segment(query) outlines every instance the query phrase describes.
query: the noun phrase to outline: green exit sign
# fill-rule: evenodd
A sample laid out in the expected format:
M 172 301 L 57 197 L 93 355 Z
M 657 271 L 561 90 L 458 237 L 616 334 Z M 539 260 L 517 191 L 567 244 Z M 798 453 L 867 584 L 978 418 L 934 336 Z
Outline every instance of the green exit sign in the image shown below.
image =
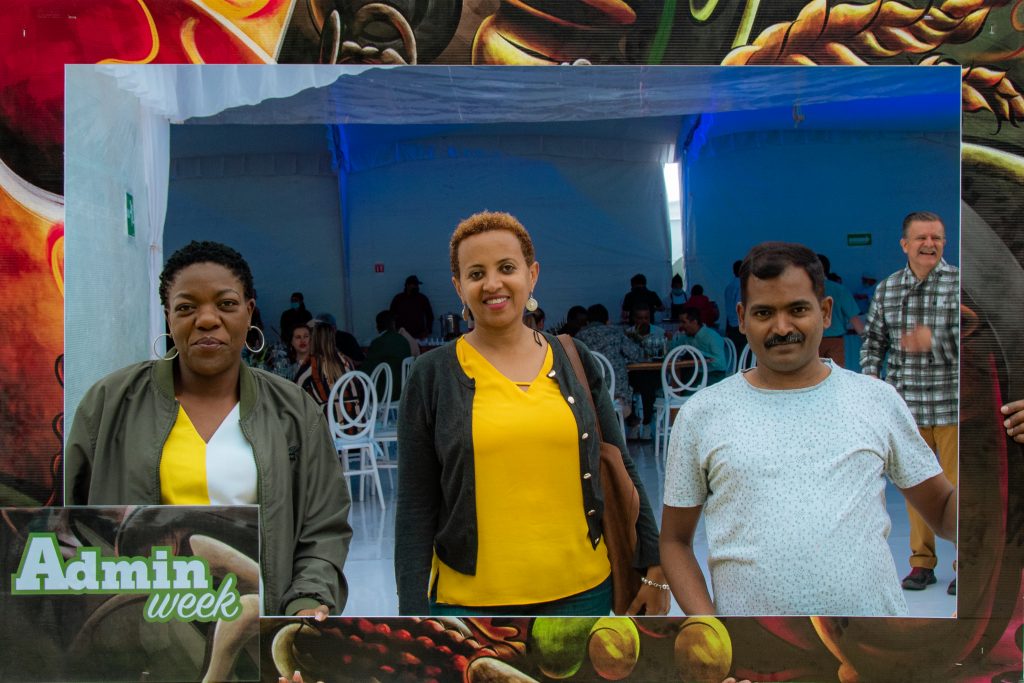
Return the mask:
M 135 222 L 135 215 L 133 195 L 130 193 L 126 193 L 126 227 L 128 236 L 134 237 L 136 233 Z
M 851 247 L 861 247 L 870 246 L 872 243 L 872 237 L 871 233 L 847 233 L 847 245 Z

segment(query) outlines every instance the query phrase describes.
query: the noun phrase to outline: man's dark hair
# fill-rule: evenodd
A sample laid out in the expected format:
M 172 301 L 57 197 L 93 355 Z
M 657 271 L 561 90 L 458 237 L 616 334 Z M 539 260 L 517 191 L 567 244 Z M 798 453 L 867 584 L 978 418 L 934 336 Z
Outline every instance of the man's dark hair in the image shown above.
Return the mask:
M 742 262 L 739 276 L 741 284 L 741 302 L 746 305 L 748 281 L 751 275 L 759 279 L 767 280 L 779 277 L 787 267 L 793 266 L 804 269 L 811 280 L 814 291 L 820 302 L 825 297 L 824 282 L 825 278 L 823 268 L 816 254 L 808 248 L 800 244 L 780 242 L 766 242 L 753 247 Z
M 945 228 L 944 222 L 938 214 L 927 211 L 917 211 L 909 214 L 903 219 L 902 226 L 902 237 L 905 238 L 910 224 L 915 221 L 928 222 L 936 221 L 943 225 L 943 228 Z
M 831 264 L 829 258 L 823 254 L 818 253 L 816 255 L 818 259 L 822 266 L 824 273 L 827 278 L 831 272 Z
M 607 308 L 601 304 L 594 304 L 587 308 L 587 317 L 589 322 L 607 324 L 610 317 Z
M 251 269 L 239 252 L 221 243 L 210 241 L 193 241 L 171 254 L 165 264 L 159 279 L 159 296 L 161 304 L 164 308 L 168 307 L 169 290 L 180 271 L 189 266 L 200 263 L 214 263 L 229 269 L 242 283 L 244 298 L 249 299 L 254 297 L 255 291 Z
M 395 318 L 393 313 L 389 310 L 386 309 L 379 312 L 376 316 L 375 321 L 378 332 L 383 332 L 387 330 L 395 330 Z
M 673 287 L 682 288 L 683 283 L 681 275 L 675 274 L 671 279 L 671 283 L 670 283 Z
M 631 278 L 630 282 L 631 286 L 635 286 L 640 285 L 646 286 L 647 282 L 646 277 L 642 273 L 638 273 Z
M 569 323 L 576 321 L 585 324 L 585 320 L 588 316 L 587 309 L 580 305 L 574 305 L 568 310 L 566 318 Z
M 703 324 L 701 311 L 698 307 L 688 306 L 682 309 L 681 314 L 686 316 L 690 320 Z
M 699 284 L 694 284 L 691 290 L 691 294 L 695 296 L 704 294 L 704 290 L 703 286 Z

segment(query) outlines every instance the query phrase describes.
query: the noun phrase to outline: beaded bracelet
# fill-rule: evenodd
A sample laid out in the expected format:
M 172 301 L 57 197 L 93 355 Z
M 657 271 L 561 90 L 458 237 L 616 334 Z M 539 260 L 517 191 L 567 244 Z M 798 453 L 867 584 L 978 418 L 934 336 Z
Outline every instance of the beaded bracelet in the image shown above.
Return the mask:
M 663 584 L 655 582 L 645 576 L 641 576 L 641 582 L 646 585 L 666 591 L 670 588 L 668 584 Z

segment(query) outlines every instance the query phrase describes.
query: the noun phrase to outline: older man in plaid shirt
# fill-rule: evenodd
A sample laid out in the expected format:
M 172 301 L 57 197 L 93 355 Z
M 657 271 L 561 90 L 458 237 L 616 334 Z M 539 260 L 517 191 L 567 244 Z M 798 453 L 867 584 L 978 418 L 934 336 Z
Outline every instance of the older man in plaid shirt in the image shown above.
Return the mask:
M 886 365 L 885 380 L 896 388 L 909 406 L 924 439 L 936 454 L 946 476 L 955 486 L 958 472 L 958 371 L 959 349 L 959 269 L 946 263 L 941 257 L 945 243 L 944 224 L 937 214 L 922 211 L 911 213 L 904 219 L 901 246 L 908 259 L 908 265 L 879 284 L 869 309 L 861 354 L 862 372 L 879 378 L 883 357 Z M 911 573 L 901 582 L 905 589 L 920 590 L 936 582 L 934 571 L 936 564 L 934 534 L 914 510 L 908 509 L 910 521 Z M 948 587 L 949 594 L 956 594 L 955 577 Z

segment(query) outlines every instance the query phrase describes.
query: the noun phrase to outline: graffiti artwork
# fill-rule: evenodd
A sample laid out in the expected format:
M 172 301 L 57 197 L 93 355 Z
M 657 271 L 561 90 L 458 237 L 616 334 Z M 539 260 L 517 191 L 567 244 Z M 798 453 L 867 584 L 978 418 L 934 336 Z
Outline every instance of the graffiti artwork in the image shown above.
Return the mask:
M 393 681 L 720 680 L 728 675 L 759 680 L 912 680 L 1021 681 L 1024 631 L 1024 450 L 1004 431 L 997 407 L 1024 397 L 1023 325 L 1019 313 L 1024 277 L 1024 0 L 777 0 L 332 0 L 117 0 L 108 2 L 9 0 L 0 9 L 0 314 L 6 343 L 0 349 L 0 504 L 21 507 L 57 506 L 62 500 L 64 241 L 64 65 L 72 63 L 209 63 L 504 64 L 593 68 L 616 64 L 849 65 L 960 65 L 962 93 L 962 280 L 960 461 L 959 614 L 950 620 L 811 618 L 633 619 L 415 619 L 335 618 L 319 624 L 267 619 L 262 625 L 262 680 L 301 669 L 307 680 Z M 127 611 L 103 596 L 85 597 L 91 608 L 70 617 L 58 602 L 44 616 L 20 616 L 5 587 L 3 622 L 50 629 L 78 662 L 110 655 L 132 621 L 108 632 L 95 627 Z M 140 525 L 137 516 L 53 510 L 38 513 L 4 512 L 7 533 L 21 539 L 36 516 L 84 546 Z M 0 677 L 24 680 L 31 667 L 40 681 L 68 675 L 51 657 L 34 654 L 35 665 L 17 655 L 0 666 Z M 217 649 L 217 636 L 187 624 L 170 641 Z M 175 652 L 162 650 L 149 658 L 177 666 Z M 184 677 L 190 678 L 212 666 L 200 658 Z M 7 560 L 17 544 L 4 543 Z

